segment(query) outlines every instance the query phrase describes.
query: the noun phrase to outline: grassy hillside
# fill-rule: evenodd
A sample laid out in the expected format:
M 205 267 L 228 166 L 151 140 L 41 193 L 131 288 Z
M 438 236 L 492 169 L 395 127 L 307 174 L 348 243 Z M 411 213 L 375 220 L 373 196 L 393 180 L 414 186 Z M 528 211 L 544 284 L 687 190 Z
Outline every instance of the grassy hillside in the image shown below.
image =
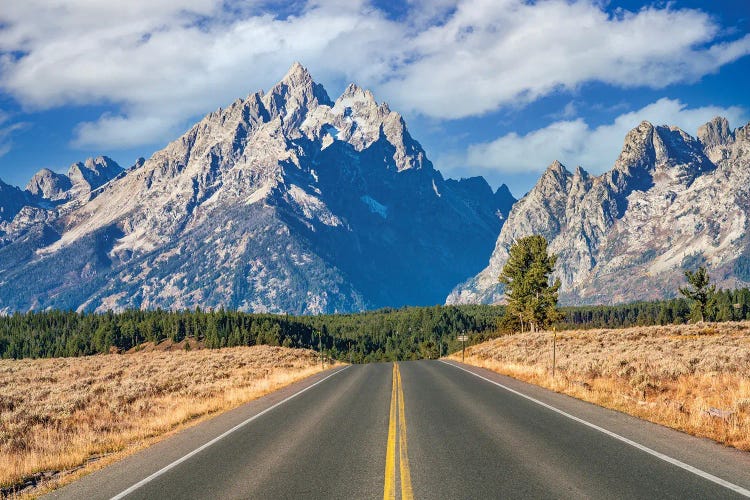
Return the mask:
M 307 350 L 260 346 L 210 350 L 149 351 L 122 355 L 102 355 L 72 358 L 0 360 L 0 486 L 7 494 L 14 485 L 64 481 L 73 478 L 66 471 L 83 467 L 98 467 L 152 443 L 165 434 L 208 415 L 234 407 L 322 370 L 315 353 Z
M 558 332 L 556 344 L 556 377 L 551 377 L 553 332 L 544 332 L 507 335 L 467 348 L 466 362 L 608 407 L 628 413 L 696 435 L 708 437 L 743 450 L 750 450 L 750 322 L 736 322 L 640 327 L 611 330 L 577 330 Z M 460 352 L 453 359 L 461 360 Z

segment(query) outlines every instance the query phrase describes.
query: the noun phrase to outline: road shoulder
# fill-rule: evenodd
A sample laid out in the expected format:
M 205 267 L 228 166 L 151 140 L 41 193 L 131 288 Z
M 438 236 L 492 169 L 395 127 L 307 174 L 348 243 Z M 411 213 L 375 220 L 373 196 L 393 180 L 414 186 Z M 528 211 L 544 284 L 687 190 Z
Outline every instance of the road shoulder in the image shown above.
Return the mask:
M 50 499 L 99 498 L 111 498 L 119 494 L 145 478 L 161 470 L 236 427 L 333 375 L 345 369 L 349 366 L 338 366 L 313 375 L 195 425 L 184 429 L 148 447 L 106 467 L 95 471 L 71 483 L 44 496 Z
M 655 451 L 750 490 L 750 453 L 724 446 L 706 438 L 700 438 L 620 412 L 602 407 L 562 394 L 485 369 L 451 360 L 441 361 L 467 371 L 518 392 L 561 411 L 649 448 Z M 499 386 L 497 390 L 506 390 Z

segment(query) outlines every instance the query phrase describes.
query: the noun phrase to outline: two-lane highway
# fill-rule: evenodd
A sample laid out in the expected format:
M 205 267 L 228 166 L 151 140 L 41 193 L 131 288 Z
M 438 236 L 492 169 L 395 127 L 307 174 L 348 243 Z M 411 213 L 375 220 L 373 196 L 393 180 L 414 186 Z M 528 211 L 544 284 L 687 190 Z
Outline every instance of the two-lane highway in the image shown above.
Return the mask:
M 750 455 L 478 369 L 436 361 L 420 361 L 352 366 L 321 374 L 186 431 L 51 494 L 55 498 L 350 498 L 743 498 L 750 487 Z

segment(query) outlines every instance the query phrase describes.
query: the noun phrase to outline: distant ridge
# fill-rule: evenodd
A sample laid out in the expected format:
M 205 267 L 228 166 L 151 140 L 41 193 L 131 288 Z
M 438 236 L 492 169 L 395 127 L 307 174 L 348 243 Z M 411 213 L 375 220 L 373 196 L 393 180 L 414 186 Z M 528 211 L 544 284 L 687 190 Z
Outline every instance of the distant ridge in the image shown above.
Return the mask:
M 551 241 L 550 249 L 559 255 L 556 275 L 562 280 L 561 297 L 563 303 L 611 303 L 672 297 L 677 293 L 677 287 L 684 282 L 683 270 L 707 264 L 712 277 L 721 287 L 732 288 L 750 285 L 750 240 L 748 236 L 748 216 L 750 212 L 750 124 L 732 131 L 726 119 L 718 117 L 699 128 L 697 139 L 674 126 L 655 126 L 645 121 L 627 134 L 622 151 L 613 168 L 601 176 L 592 176 L 579 167 L 572 173 L 557 161 L 552 164 L 529 193 L 515 204 L 500 234 L 487 267 L 476 276 L 454 289 L 447 299 L 448 304 L 502 302 L 504 289 L 496 282 L 514 240 L 533 233 L 541 234 Z

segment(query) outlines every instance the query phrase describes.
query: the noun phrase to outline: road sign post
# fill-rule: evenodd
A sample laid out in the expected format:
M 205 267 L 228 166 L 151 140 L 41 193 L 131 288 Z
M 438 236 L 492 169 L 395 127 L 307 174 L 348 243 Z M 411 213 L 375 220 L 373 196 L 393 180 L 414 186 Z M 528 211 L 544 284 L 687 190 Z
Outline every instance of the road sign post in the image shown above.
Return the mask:
M 468 337 L 465 333 L 463 334 L 458 336 L 457 339 L 458 340 L 462 342 L 462 362 L 464 362 L 465 358 L 465 343 L 468 339 Z

